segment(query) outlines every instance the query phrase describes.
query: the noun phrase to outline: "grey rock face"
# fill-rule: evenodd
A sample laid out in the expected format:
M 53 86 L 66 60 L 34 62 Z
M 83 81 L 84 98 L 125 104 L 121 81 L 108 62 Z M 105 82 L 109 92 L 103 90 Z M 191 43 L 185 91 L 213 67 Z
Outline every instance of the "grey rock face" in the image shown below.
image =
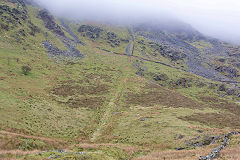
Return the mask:
M 83 33 L 85 34 L 82 36 L 86 36 L 92 39 L 96 39 L 100 37 L 100 33 L 104 30 L 99 27 L 96 27 L 88 25 L 83 25 L 79 27 L 78 32 Z
M 53 16 L 52 16 L 48 13 L 49 12 L 45 10 L 41 10 L 38 15 L 44 22 L 46 28 L 52 31 L 58 35 L 63 36 L 64 36 L 64 33 L 59 25 L 55 23 Z
M 222 73 L 227 73 L 227 77 L 231 78 L 235 78 L 238 77 L 238 70 L 230 66 L 218 66 L 218 68 L 217 66 L 215 70 Z
M 120 42 L 121 43 L 116 34 L 112 32 L 108 32 L 107 35 L 108 43 L 113 47 L 120 46 Z
M 68 49 L 69 50 L 61 50 L 59 49 L 48 41 L 44 41 L 42 42 L 44 47 L 46 48 L 48 52 L 51 57 L 56 56 L 72 57 L 81 58 L 83 57 L 83 54 L 77 49 L 76 48 L 76 44 L 79 43 L 83 45 L 84 45 L 78 38 L 69 28 L 66 24 L 64 24 L 65 28 L 65 31 L 69 33 L 74 39 L 72 39 L 68 37 L 66 37 L 63 31 L 59 25 L 55 23 L 53 16 L 52 16 L 45 10 L 43 10 L 39 12 L 38 16 L 42 19 L 45 24 L 45 27 L 54 33 L 63 43 Z M 47 38 L 47 35 L 46 36 Z

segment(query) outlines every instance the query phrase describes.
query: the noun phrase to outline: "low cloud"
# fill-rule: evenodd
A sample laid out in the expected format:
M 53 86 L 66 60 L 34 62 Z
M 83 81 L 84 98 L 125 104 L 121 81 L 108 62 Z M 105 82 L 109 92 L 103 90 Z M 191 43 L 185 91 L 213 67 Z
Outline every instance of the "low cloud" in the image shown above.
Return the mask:
M 125 23 L 146 21 L 151 20 L 158 20 L 158 21 L 175 18 L 188 23 L 201 32 L 207 35 L 236 43 L 240 43 L 240 1 L 234 0 L 35 0 L 56 15 L 68 18 L 82 20 L 105 21 L 125 22 Z

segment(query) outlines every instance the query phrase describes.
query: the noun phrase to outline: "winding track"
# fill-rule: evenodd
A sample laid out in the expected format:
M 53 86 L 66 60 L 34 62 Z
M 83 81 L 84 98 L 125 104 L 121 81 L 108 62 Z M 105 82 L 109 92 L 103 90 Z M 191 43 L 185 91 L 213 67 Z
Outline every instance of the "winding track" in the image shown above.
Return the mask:
M 131 37 L 131 42 L 129 42 L 129 44 L 126 49 L 126 52 L 128 56 L 133 56 L 135 44 L 134 34 L 129 28 L 128 31 Z M 132 50 L 130 51 L 131 46 L 132 46 Z
M 85 44 L 81 41 L 80 41 L 78 36 L 76 35 L 74 34 L 76 33 L 73 33 L 68 24 L 67 24 L 62 20 L 60 20 L 61 24 L 64 28 L 64 29 L 68 34 L 74 38 L 75 43 L 81 44 L 81 45 L 85 46 Z

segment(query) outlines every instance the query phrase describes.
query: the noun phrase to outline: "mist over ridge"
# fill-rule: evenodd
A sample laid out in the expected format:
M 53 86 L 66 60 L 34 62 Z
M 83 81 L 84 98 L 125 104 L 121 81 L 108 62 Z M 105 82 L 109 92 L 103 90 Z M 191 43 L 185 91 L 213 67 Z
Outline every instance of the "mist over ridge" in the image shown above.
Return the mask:
M 137 23 L 153 21 L 154 22 L 168 23 L 172 24 L 173 20 L 182 21 L 192 26 L 199 31 L 206 35 L 210 36 L 234 43 L 240 43 L 240 21 L 238 20 L 240 16 L 240 2 L 233 0 L 214 0 L 210 1 L 206 0 L 194 0 L 196 1 L 188 0 L 114 0 L 50 0 L 34 0 L 56 15 L 72 19 L 83 20 L 88 20 L 104 22 L 130 23 Z

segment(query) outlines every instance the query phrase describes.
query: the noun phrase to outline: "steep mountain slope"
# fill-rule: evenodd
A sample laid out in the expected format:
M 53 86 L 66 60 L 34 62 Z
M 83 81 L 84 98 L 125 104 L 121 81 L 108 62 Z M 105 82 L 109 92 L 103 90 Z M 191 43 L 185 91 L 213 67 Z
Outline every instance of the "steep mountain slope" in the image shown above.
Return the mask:
M 28 2 L 20 0 L 2 0 L 0 4 L 0 112 L 0 159 L 143 159 L 197 159 L 202 155 L 207 155 L 211 149 L 221 144 L 222 139 L 226 133 L 240 128 L 239 92 L 237 83 L 238 79 L 238 47 L 206 37 L 188 26 L 182 24 L 175 29 L 168 26 L 157 27 L 149 24 L 128 27 L 122 26 L 101 24 L 92 22 L 72 22 L 68 20 L 55 18 L 47 11 Z M 235 135 L 231 139 L 229 148 L 220 155 L 222 159 L 230 157 L 238 157 L 233 151 L 239 148 L 239 136 Z M 23 66 L 27 66 L 32 69 L 25 74 Z M 229 84 L 224 84 L 220 81 L 230 81 Z
M 163 56 L 171 58 L 172 61 L 175 61 L 184 59 L 186 66 L 186 70 L 198 75 L 214 80 L 219 81 L 233 81 L 239 77 L 239 69 L 235 63 L 232 63 L 232 53 L 236 55 L 240 54 L 236 46 L 234 52 L 228 47 L 231 45 L 212 38 L 206 37 L 189 26 L 181 22 L 167 22 L 171 24 L 166 25 L 158 24 L 145 24 L 139 25 L 135 27 L 135 31 L 137 34 L 142 36 L 157 43 L 161 46 L 161 53 Z M 229 59 L 225 64 L 215 64 L 221 58 L 226 60 Z M 169 50 L 164 50 L 164 46 L 166 48 L 171 48 L 169 53 Z

